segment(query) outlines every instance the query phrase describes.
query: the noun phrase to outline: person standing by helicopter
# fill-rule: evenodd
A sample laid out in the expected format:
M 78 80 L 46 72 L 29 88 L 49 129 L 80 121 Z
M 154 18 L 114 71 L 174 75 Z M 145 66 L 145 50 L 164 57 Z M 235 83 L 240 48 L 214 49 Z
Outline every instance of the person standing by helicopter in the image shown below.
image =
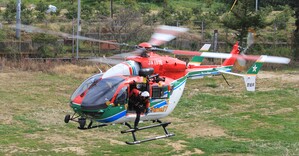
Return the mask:
M 139 95 L 140 99 L 139 101 L 135 103 L 134 108 L 136 112 L 136 118 L 134 124 L 134 129 L 138 129 L 138 124 L 140 120 L 140 117 L 141 113 L 145 113 L 146 116 L 149 112 L 150 101 L 149 100 L 150 95 L 149 92 L 145 91 L 144 91 Z
M 130 108 L 127 110 L 132 110 L 134 109 L 134 105 L 140 100 L 139 95 L 140 93 L 141 95 L 141 90 L 140 92 L 137 88 L 137 85 L 135 81 L 133 81 L 130 85 L 129 100 L 128 107 Z
M 149 92 L 145 91 L 142 92 L 137 89 L 137 85 L 135 81 L 134 81 L 130 84 L 129 101 L 129 109 L 127 110 L 134 110 L 136 113 L 136 118 L 134 124 L 134 129 L 137 129 L 138 124 L 140 120 L 140 115 L 145 112 L 146 116 L 149 112 L 149 108 L 150 104 L 149 98 L 150 96 Z

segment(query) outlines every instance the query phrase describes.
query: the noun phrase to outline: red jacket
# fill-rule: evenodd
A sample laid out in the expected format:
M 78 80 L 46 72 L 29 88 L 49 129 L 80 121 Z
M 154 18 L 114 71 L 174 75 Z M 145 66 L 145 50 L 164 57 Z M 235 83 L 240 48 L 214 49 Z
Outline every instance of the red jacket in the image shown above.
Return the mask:
M 137 89 L 135 88 L 131 90 L 129 94 L 129 98 L 130 97 L 133 95 L 137 97 L 138 96 L 140 96 L 140 91 Z M 145 102 L 145 105 L 146 109 L 150 107 L 150 103 L 149 99 L 147 99 L 143 102 Z

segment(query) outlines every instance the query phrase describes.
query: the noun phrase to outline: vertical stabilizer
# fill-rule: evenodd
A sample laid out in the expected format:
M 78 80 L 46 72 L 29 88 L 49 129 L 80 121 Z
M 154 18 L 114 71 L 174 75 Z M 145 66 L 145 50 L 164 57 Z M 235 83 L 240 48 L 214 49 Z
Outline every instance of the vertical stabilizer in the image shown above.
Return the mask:
M 257 75 L 261 68 L 263 64 L 263 62 L 255 62 L 249 69 L 247 72 L 247 75 Z
M 227 66 L 234 65 L 237 58 L 238 57 L 234 57 L 234 56 L 239 54 L 240 53 L 239 48 L 238 42 L 236 42 L 235 45 L 234 45 L 232 50 L 230 54 L 231 54 L 231 57 L 225 60 L 222 64 L 222 66 Z
M 250 69 L 246 72 L 248 73 L 244 76 L 244 80 L 247 91 L 255 91 L 256 81 L 256 76 L 260 70 L 262 66 L 264 61 L 262 60 L 266 59 L 267 56 L 263 55 L 249 68 Z
M 205 57 L 199 56 L 195 56 L 191 59 L 190 63 L 193 64 L 200 65 L 202 62 L 204 58 Z M 204 44 L 202 48 L 201 47 L 200 52 L 203 52 L 208 51 L 211 46 L 211 44 Z

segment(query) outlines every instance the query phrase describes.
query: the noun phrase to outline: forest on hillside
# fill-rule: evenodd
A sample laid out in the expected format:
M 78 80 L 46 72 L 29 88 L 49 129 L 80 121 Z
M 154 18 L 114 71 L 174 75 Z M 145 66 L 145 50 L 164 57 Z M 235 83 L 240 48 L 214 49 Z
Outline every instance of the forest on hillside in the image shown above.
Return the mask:
M 215 32 L 217 32 L 217 47 L 212 47 L 213 50 L 228 51 L 234 42 L 239 41 L 242 46 L 246 48 L 247 35 L 249 30 L 254 33 L 255 43 L 248 52 L 253 53 L 263 54 L 271 51 L 271 55 L 287 56 L 295 60 L 299 60 L 299 41 L 298 37 L 299 15 L 299 9 L 298 1 L 288 0 L 283 1 L 279 0 L 265 0 L 261 1 L 247 0 L 189 0 L 185 1 L 181 0 L 81 0 L 80 23 L 82 28 L 81 35 L 99 39 L 116 41 L 120 43 L 127 43 L 134 44 L 148 40 L 154 29 L 158 25 L 167 25 L 187 27 L 190 29 L 190 33 L 182 36 L 165 46 L 168 47 L 181 48 L 193 50 L 197 50 L 204 43 L 210 43 L 215 41 Z M 0 54 L 14 54 L 23 53 L 34 54 L 39 57 L 58 57 L 71 55 L 73 47 L 68 39 L 53 35 L 22 32 L 20 38 L 16 38 L 14 30 L 8 26 L 16 24 L 16 18 L 17 0 L 0 0 Z M 76 0 L 70 0 L 66 1 L 58 0 L 29 0 L 21 2 L 21 24 L 30 25 L 52 30 L 73 34 L 77 31 L 77 13 L 78 4 Z M 106 53 L 98 43 L 86 42 L 80 42 L 80 51 L 85 52 L 87 56 L 94 55 L 98 56 Z M 58 8 L 53 12 L 49 11 L 49 4 Z

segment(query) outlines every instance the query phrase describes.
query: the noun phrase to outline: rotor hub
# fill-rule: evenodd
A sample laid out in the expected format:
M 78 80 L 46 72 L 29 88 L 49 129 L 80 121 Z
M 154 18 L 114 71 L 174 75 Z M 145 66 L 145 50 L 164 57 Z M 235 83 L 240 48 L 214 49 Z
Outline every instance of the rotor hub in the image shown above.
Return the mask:
M 138 46 L 139 48 L 143 48 L 147 50 L 153 47 L 152 46 L 150 43 L 144 42 L 142 44 L 141 42 Z

